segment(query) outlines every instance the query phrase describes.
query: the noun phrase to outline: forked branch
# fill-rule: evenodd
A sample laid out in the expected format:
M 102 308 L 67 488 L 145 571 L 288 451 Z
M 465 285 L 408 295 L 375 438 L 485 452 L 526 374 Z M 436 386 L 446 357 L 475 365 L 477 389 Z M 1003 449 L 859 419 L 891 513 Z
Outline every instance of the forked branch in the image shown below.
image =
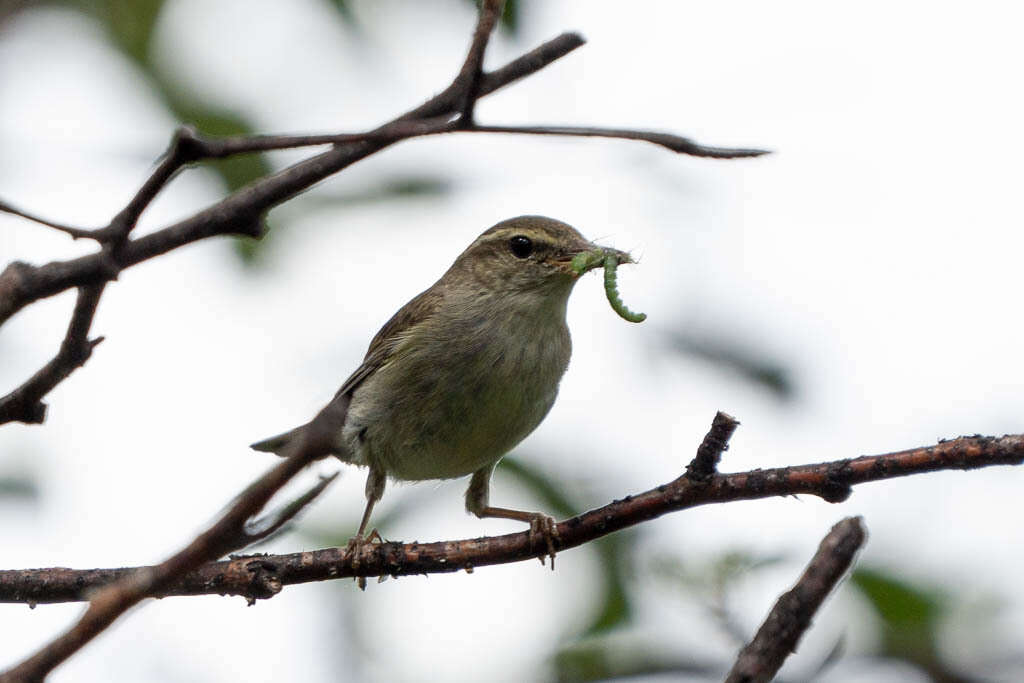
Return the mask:
M 557 550 L 562 551 L 576 547 L 628 526 L 635 525 L 669 513 L 704 505 L 803 494 L 816 495 L 830 502 L 841 502 L 850 495 L 852 485 L 941 470 L 972 469 L 1000 465 L 1018 465 L 1024 462 L 1024 434 L 999 437 L 965 437 L 904 451 L 807 465 L 724 474 L 713 471 L 700 479 L 688 474 L 639 494 L 631 495 L 559 523 Z M 342 547 L 279 555 L 262 555 L 209 563 L 165 585 L 157 596 L 211 595 L 238 595 L 253 599 L 269 597 L 263 587 L 269 574 L 279 586 L 357 576 L 400 576 L 453 572 L 468 568 L 533 559 L 546 554 L 546 546 L 532 545 L 528 531 L 493 537 L 429 543 L 384 543 L 366 547 L 355 564 Z M 0 571 L 0 602 L 40 603 L 82 601 L 98 588 L 151 567 L 75 570 L 62 568 Z M 709 441 L 705 439 L 694 461 L 703 457 Z M 726 444 L 715 438 L 716 448 Z M 713 426 L 709 437 L 718 430 Z

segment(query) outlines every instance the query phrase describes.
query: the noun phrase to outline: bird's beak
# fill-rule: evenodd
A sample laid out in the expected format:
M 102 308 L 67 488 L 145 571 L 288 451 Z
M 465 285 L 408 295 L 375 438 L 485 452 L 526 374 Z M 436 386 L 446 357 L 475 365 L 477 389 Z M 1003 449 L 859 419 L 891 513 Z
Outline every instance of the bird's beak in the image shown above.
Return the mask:
M 608 256 L 612 256 L 619 263 L 635 263 L 628 253 L 618 250 L 599 246 L 588 242 L 580 249 L 571 255 L 571 259 L 566 262 L 569 270 L 574 277 L 579 277 L 589 271 L 602 266 Z

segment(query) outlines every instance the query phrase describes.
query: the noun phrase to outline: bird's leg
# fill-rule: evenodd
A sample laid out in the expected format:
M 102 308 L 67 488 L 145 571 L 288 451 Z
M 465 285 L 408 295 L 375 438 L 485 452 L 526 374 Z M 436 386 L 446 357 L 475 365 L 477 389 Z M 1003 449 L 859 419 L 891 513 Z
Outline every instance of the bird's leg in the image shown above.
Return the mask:
M 475 472 L 472 476 L 466 495 L 466 509 L 479 518 L 505 518 L 524 522 L 530 525 L 529 533 L 531 548 L 535 545 L 537 535 L 543 537 L 551 562 L 552 571 L 554 567 L 554 560 L 556 553 L 555 544 L 559 537 L 555 520 L 551 516 L 538 512 L 530 512 L 489 506 L 489 481 L 495 465 L 490 465 Z M 544 563 L 544 558 L 542 554 L 539 559 Z
M 364 545 L 375 540 L 382 540 L 377 530 L 373 529 L 368 537 L 364 539 L 364 533 L 367 526 L 373 509 L 376 503 L 383 495 L 387 478 L 383 471 L 371 465 L 370 467 L 365 488 L 367 502 L 357 533 L 347 544 L 346 553 L 351 559 L 350 563 L 353 570 L 357 570 L 360 564 L 359 556 Z M 360 589 L 365 589 L 366 583 L 365 577 L 358 577 L 357 581 Z

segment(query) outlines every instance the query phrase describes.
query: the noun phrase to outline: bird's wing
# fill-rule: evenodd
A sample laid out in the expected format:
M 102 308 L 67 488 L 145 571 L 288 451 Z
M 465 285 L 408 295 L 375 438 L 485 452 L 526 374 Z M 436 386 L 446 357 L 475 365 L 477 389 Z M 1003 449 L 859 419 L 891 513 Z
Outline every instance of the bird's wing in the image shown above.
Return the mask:
M 368 377 L 375 371 L 388 363 L 396 350 L 418 324 L 434 315 L 440 305 L 442 295 L 431 288 L 414 297 L 389 319 L 372 340 L 362 363 L 347 379 L 335 395 L 334 400 L 345 395 L 349 395 Z

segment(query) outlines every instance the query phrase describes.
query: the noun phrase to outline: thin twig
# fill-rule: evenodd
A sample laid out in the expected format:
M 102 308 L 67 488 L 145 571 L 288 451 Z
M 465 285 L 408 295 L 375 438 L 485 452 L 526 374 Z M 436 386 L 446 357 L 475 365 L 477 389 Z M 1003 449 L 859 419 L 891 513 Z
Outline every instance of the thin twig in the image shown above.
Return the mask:
M 625 129 L 559 126 L 501 126 L 463 123 L 461 118 L 453 119 L 450 114 L 420 120 L 399 120 L 366 132 L 350 133 L 297 135 L 254 135 L 215 137 L 206 137 L 193 132 L 191 141 L 197 159 L 213 159 L 248 153 L 360 142 L 393 142 L 417 137 L 455 133 L 484 133 L 608 138 L 650 142 L 677 153 L 706 158 L 731 159 L 755 157 L 771 153 L 767 150 L 746 148 L 726 148 L 706 146 L 687 138 L 663 132 Z
M 947 469 L 971 469 L 1000 465 L 1018 465 L 1024 462 L 1024 434 L 1000 437 L 964 437 L 930 446 L 893 453 L 800 466 L 726 474 L 715 473 L 706 483 L 694 483 L 685 476 L 637 495 L 629 496 L 559 523 L 556 550 L 563 551 L 611 533 L 669 513 L 704 505 L 803 494 L 817 495 L 830 502 L 842 501 L 852 485 Z M 281 586 L 355 576 L 398 576 L 454 572 L 466 568 L 536 559 L 537 551 L 528 531 L 500 536 L 429 543 L 387 543 L 366 546 L 358 558 L 358 571 L 353 571 L 352 560 L 341 547 L 289 554 L 259 556 L 260 571 L 272 572 Z M 0 602 L 35 603 L 79 601 L 87 598 L 90 591 L 113 580 L 148 568 L 73 570 L 62 568 L 0 571 Z M 165 586 L 158 596 L 219 594 L 264 597 L 254 593 L 251 557 L 207 564 Z
M 217 159 L 247 153 L 291 149 L 312 146 L 335 145 L 358 142 L 392 142 L 423 136 L 455 131 L 458 125 L 450 114 L 421 120 L 396 121 L 368 132 L 354 133 L 300 135 L 247 135 L 216 137 L 202 136 L 193 130 L 191 141 L 195 148 L 194 153 L 201 159 Z
M 649 142 L 675 152 L 697 157 L 724 159 L 750 158 L 770 154 L 769 150 L 750 148 L 729 148 L 705 146 L 687 138 L 663 132 L 627 129 L 561 126 L 508 126 L 474 125 L 464 129 L 467 132 L 565 136 L 614 138 Z
M 75 306 L 64 338 L 56 355 L 43 367 L 16 389 L 0 399 L 0 424 L 17 421 L 28 424 L 41 424 L 45 419 L 47 407 L 42 398 L 88 360 L 94 348 L 103 341 L 103 337 L 87 338 L 105 283 L 79 287 Z
M 866 540 L 866 534 L 861 517 L 849 517 L 837 523 L 823 540 L 804 572 L 793 588 L 780 597 L 753 639 L 741 652 L 726 679 L 726 683 L 765 683 L 772 680 L 786 659 L 795 649 L 804 632 L 809 628 L 813 617 L 824 601 L 852 565 L 855 556 Z
M 389 133 L 380 133 L 396 123 L 431 119 L 458 114 L 456 95 L 450 88 L 370 134 L 359 135 L 357 140 L 341 145 L 256 181 L 187 219 L 139 238 L 128 240 L 118 252 L 114 269 L 108 256 L 102 252 L 36 267 L 16 260 L 0 273 L 0 325 L 28 304 L 78 286 L 114 279 L 119 271 L 188 244 L 214 236 L 239 235 L 258 237 L 261 233 L 259 217 L 270 208 L 283 202 L 342 169 L 386 147 L 399 139 Z M 577 33 L 564 33 L 481 78 L 478 96 L 483 97 L 518 80 L 533 74 L 582 45 L 584 41 Z M 373 135 L 385 136 L 374 140 Z
M 724 451 L 728 449 L 728 443 L 740 423 L 733 417 L 719 410 L 715 415 L 710 429 L 699 447 L 696 455 L 687 467 L 685 476 L 696 483 L 705 481 L 716 472 L 718 464 Z
M 329 151 L 253 183 L 189 219 L 133 241 L 128 237 L 145 208 L 182 166 L 205 156 L 204 140 L 186 127 L 177 131 L 166 155 L 126 207 L 103 229 L 87 234 L 103 244 L 102 251 L 72 260 L 35 266 L 13 261 L 0 275 L 0 325 L 27 304 L 74 286 L 103 289 L 102 284 L 117 277 L 123 269 L 200 239 L 226 234 L 260 235 L 263 211 L 358 160 L 403 138 L 441 131 L 455 112 L 453 95 L 440 94 L 418 108 L 368 134 L 353 137 Z M 88 359 L 88 354 L 70 353 L 83 347 L 69 347 L 69 352 L 60 354 L 22 385 L 0 399 L 0 425 L 14 421 L 39 424 L 45 417 L 45 408 L 38 400 Z M 479 80 L 479 96 L 483 96 L 533 73 L 582 44 L 581 37 L 565 33 Z
M 187 546 L 159 565 L 125 575 L 90 598 L 90 604 L 85 613 L 72 627 L 16 666 L 0 674 L 0 683 L 42 681 L 47 674 L 113 623 L 117 618 L 146 597 L 159 594 L 182 575 L 245 544 L 247 538 L 245 524 L 263 508 L 273 495 L 311 462 L 329 452 L 331 435 L 341 429 L 340 416 L 336 406 L 327 408 L 316 417 L 313 426 L 285 454 L 284 460 L 254 482 L 239 495 L 219 519 Z
M 102 232 L 102 239 L 116 251 L 127 239 L 130 233 L 136 226 L 143 212 L 183 166 L 200 158 L 196 153 L 197 149 L 193 143 L 194 137 L 192 128 L 182 127 L 177 130 L 169 147 L 154 170 L 126 206 L 116 215 Z
M 96 230 L 84 229 L 70 226 L 45 219 L 17 208 L 0 199 L 0 212 L 11 214 L 59 231 L 64 233 L 70 236 L 74 239 L 91 238 L 95 238 Z
M 259 519 L 246 523 L 243 533 L 237 544 L 239 548 L 248 547 L 258 542 L 266 540 L 283 529 L 290 522 L 320 496 L 327 487 L 338 477 L 340 473 L 336 472 L 328 476 L 322 476 L 317 483 L 302 495 L 281 508 Z
M 464 89 L 460 94 L 459 121 L 462 125 L 467 126 L 473 124 L 475 107 L 482 75 L 483 58 L 494 28 L 503 11 L 505 0 L 483 0 L 478 17 L 478 20 L 467 56 L 455 81 Z

